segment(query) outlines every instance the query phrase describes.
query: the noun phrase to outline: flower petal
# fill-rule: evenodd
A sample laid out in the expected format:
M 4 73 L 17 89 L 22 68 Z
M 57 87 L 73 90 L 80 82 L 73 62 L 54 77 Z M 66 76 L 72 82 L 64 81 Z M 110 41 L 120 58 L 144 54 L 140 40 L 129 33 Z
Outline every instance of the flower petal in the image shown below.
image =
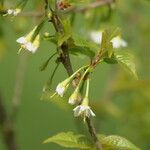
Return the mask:
M 7 12 L 9 15 L 13 14 L 14 10 L 12 9 L 8 9 Z
M 25 37 L 24 36 L 19 38 L 15 41 L 18 43 L 23 44 L 27 43 L 27 41 Z
M 95 42 L 95 43 L 100 44 L 102 40 L 102 32 L 100 31 L 92 31 L 90 34 L 91 39 Z
M 63 97 L 65 89 L 66 88 L 62 87 L 59 83 L 58 86 L 57 85 L 56 90 L 57 94 L 61 96 L 62 97 Z
M 29 42 L 25 44 L 25 48 L 33 53 L 35 53 L 38 47 L 34 46 L 31 42 Z
M 77 117 L 79 116 L 80 108 L 80 106 L 78 106 L 73 109 L 74 113 L 74 116 Z
M 126 47 L 127 46 L 127 42 L 119 37 L 119 36 L 115 37 L 110 41 L 113 43 L 113 48 L 115 48 Z

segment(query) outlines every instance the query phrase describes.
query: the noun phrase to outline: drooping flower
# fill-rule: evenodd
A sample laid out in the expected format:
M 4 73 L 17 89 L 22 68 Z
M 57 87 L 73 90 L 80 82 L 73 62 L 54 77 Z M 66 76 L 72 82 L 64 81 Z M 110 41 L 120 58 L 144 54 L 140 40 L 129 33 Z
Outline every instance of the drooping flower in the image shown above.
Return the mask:
M 89 92 L 89 79 L 87 79 L 87 84 L 86 93 L 84 98 L 81 104 L 79 105 L 73 109 L 74 113 L 75 118 L 76 117 L 80 117 L 79 116 L 83 117 L 83 118 L 85 122 L 86 117 L 91 118 L 89 117 L 94 117 L 95 116 L 94 112 L 93 112 L 88 104 L 89 102 L 88 96 Z
M 115 36 L 117 37 L 114 37 L 111 41 L 113 45 L 113 48 L 127 47 L 127 45 L 128 45 L 126 41 L 121 38 L 120 36 Z M 102 35 L 103 31 L 93 31 L 90 33 L 90 37 L 93 41 L 94 42 L 98 44 L 101 44 L 102 40 Z
M 78 72 L 79 72 L 88 66 L 84 66 L 80 68 L 75 72 L 68 78 L 63 81 L 57 85 L 56 89 L 56 93 L 62 97 L 63 97 L 64 94 L 68 87 L 70 83 L 74 78 Z
M 93 117 L 96 115 L 94 113 L 89 106 L 84 105 L 81 105 L 77 106 L 77 107 L 73 109 L 74 113 L 75 118 L 76 117 L 80 117 L 78 116 L 84 117 L 82 118 L 88 117 L 88 118 L 92 116 Z
M 90 70 L 90 67 L 88 67 L 85 71 L 81 77 L 77 86 L 74 92 L 73 93 L 70 97 L 68 103 L 72 105 L 77 104 L 80 102 L 81 102 L 81 96 L 79 92 L 80 90 L 80 88 L 82 81 L 86 75 Z
M 67 79 L 58 84 L 56 88 L 56 93 L 62 97 L 63 97 L 63 96 L 69 85 L 71 80 L 72 79 L 68 78 Z
M 40 34 L 38 33 L 37 35 L 36 30 L 38 26 L 35 26 L 33 30 L 28 34 L 17 39 L 16 42 L 20 44 L 21 46 L 21 47 L 20 51 L 22 48 L 27 50 L 33 53 L 35 53 L 38 48 L 39 48 L 40 42 Z
M 79 87 L 77 87 L 73 93 L 69 98 L 69 99 L 68 103 L 72 105 L 77 104 L 81 101 L 81 97 L 79 93 Z

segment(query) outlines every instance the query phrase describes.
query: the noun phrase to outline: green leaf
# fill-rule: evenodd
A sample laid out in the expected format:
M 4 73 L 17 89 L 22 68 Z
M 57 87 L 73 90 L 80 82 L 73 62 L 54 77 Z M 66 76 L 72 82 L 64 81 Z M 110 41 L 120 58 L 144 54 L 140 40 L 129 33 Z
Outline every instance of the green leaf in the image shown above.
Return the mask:
M 83 56 L 87 56 L 91 58 L 93 58 L 95 56 L 95 52 L 99 49 L 99 46 L 98 46 L 94 43 L 87 40 L 78 35 L 74 34 L 73 33 L 72 38 L 70 41 L 71 45 L 70 43 L 70 49 L 69 49 L 71 54 L 78 56 L 82 55 Z
M 101 47 L 97 46 L 98 45 L 93 42 L 87 40 L 76 34 L 73 34 L 72 36 L 74 43 L 75 46 L 86 47 L 88 47 L 90 50 L 95 51 L 99 50 L 100 48 Z
M 83 58 L 81 57 L 86 56 L 92 58 L 96 55 L 95 54 L 91 49 L 83 47 L 76 46 L 74 47 L 73 47 L 69 49 L 70 53 L 77 56 Z
M 107 63 L 110 64 L 114 64 L 118 63 L 115 58 L 106 58 L 102 59 Z
M 63 34 L 59 33 L 58 33 L 57 37 L 58 35 L 58 46 L 60 46 L 72 36 L 72 31 L 70 23 L 70 20 L 68 19 L 64 19 L 66 20 L 62 20 L 62 22 L 64 29 L 64 33 Z
M 51 35 L 47 36 L 44 36 L 43 39 L 47 41 L 51 41 L 50 42 L 56 45 L 57 44 L 57 40 L 55 35 L 51 36 Z
M 58 33 L 58 45 L 59 47 L 72 36 L 70 35 L 72 34 L 68 33 L 62 34 Z
M 111 37 L 110 39 L 111 36 L 108 30 L 104 30 L 102 34 L 102 38 L 101 49 L 103 51 L 107 51 L 108 57 L 110 58 L 112 56 L 113 52 L 113 46 L 111 41 L 110 43 Z
M 140 149 L 136 147 L 136 146 L 126 139 L 122 137 L 115 135 L 105 136 L 101 137 L 101 135 L 98 135 L 99 138 L 101 143 L 102 143 L 104 150 L 140 150 Z
M 121 33 L 121 29 L 117 27 L 117 28 L 111 30 L 110 33 L 110 40 L 111 40 L 115 37 L 120 35 Z
M 56 53 L 55 53 L 49 57 L 40 67 L 40 71 L 44 71 L 47 67 L 50 61 L 54 56 Z
M 115 58 L 120 65 L 126 70 L 136 79 L 138 79 L 138 78 L 135 65 L 134 60 L 134 56 L 130 53 L 126 51 L 118 50 L 113 52 L 115 53 L 114 54 Z
M 42 143 L 51 143 L 49 142 L 55 143 L 61 146 L 69 148 L 75 148 L 91 150 L 96 150 L 95 146 L 96 145 L 84 135 L 79 134 L 75 134 L 72 132 L 63 132 L 49 138 Z M 101 145 L 102 143 L 103 150 L 140 150 L 140 149 L 136 147 L 136 146 L 126 139 L 122 137 L 116 135 L 112 135 L 106 136 L 107 135 L 98 134 L 98 140 L 99 138 Z
M 44 141 L 44 143 L 51 143 L 49 142 L 55 143 L 61 146 L 69 148 L 73 148 L 88 149 L 92 149 L 93 145 L 93 143 L 91 143 L 89 139 L 84 135 L 79 134 L 75 134 L 72 132 L 66 132 L 68 133 L 63 132 L 61 133 L 60 133 L 56 135 L 51 137 Z

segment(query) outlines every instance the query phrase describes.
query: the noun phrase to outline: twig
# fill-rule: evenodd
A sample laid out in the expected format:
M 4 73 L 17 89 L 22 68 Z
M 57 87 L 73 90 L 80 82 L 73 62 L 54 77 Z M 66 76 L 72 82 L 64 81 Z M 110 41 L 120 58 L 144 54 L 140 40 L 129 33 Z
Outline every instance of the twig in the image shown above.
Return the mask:
M 91 9 L 94 9 L 105 5 L 109 5 L 109 4 L 113 3 L 113 0 L 102 0 L 94 2 L 93 2 L 80 8 L 76 7 L 72 7 L 64 12 L 67 13 L 72 12 L 77 13 L 81 13 Z
M 76 7 L 74 6 L 73 8 L 73 6 L 69 8 L 66 10 L 60 11 L 65 14 L 66 13 L 72 13 L 70 12 L 77 13 L 82 13 L 88 10 L 93 9 L 107 5 L 108 5 L 114 2 L 114 0 L 99 0 L 101 1 L 91 2 L 91 3 L 79 8 L 80 7 Z M 22 13 L 18 14 L 18 16 L 23 17 L 21 16 L 26 17 L 42 17 L 44 13 L 45 12 L 20 12 Z M 0 10 L 0 14 L 4 14 L 8 12 L 5 10 Z
M 90 118 L 87 117 L 86 120 L 88 126 L 89 132 L 95 143 L 97 150 L 102 150 L 102 146 L 100 142 L 99 141 L 98 137 L 97 137 L 95 128 Z
M 20 60 L 18 68 L 16 75 L 16 83 L 14 89 L 14 93 L 12 99 L 12 111 L 11 115 L 8 115 L 5 108 L 3 104 L 1 94 L 0 97 L 0 125 L 2 128 L 2 133 L 5 144 L 8 150 L 16 150 L 18 149 L 17 146 L 15 134 L 14 124 L 15 120 L 14 120 L 18 111 L 18 107 L 20 103 L 22 88 L 23 81 L 25 68 L 26 68 L 26 60 L 27 56 L 25 55 L 26 56 L 21 55 L 20 58 Z
M 2 97 L 0 94 L 0 125 L 2 129 L 2 135 L 4 136 L 2 136 L 4 140 L 4 142 L 8 150 L 16 150 L 18 149 L 17 146 L 15 139 L 14 129 L 13 124 L 8 115 L 2 101 Z

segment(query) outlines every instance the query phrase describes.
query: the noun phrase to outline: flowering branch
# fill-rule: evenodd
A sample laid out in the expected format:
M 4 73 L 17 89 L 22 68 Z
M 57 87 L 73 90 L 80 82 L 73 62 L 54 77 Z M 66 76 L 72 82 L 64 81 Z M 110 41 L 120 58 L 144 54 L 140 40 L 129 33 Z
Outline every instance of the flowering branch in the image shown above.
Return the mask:
M 69 55 L 68 46 L 67 42 L 64 42 L 60 48 L 61 48 L 62 52 L 60 55 L 60 60 L 67 72 L 70 77 L 73 73 L 73 70 Z M 95 143 L 97 150 L 102 150 L 102 146 L 100 142 L 97 137 L 95 128 L 90 118 L 86 117 L 86 120 L 88 128 L 92 138 L 93 138 L 93 140 Z M 61 30 L 63 27 L 61 23 L 57 14 L 53 11 L 52 12 L 52 19 L 50 20 L 53 24 L 56 31 L 56 32 L 60 32 L 61 34 L 62 30 Z

